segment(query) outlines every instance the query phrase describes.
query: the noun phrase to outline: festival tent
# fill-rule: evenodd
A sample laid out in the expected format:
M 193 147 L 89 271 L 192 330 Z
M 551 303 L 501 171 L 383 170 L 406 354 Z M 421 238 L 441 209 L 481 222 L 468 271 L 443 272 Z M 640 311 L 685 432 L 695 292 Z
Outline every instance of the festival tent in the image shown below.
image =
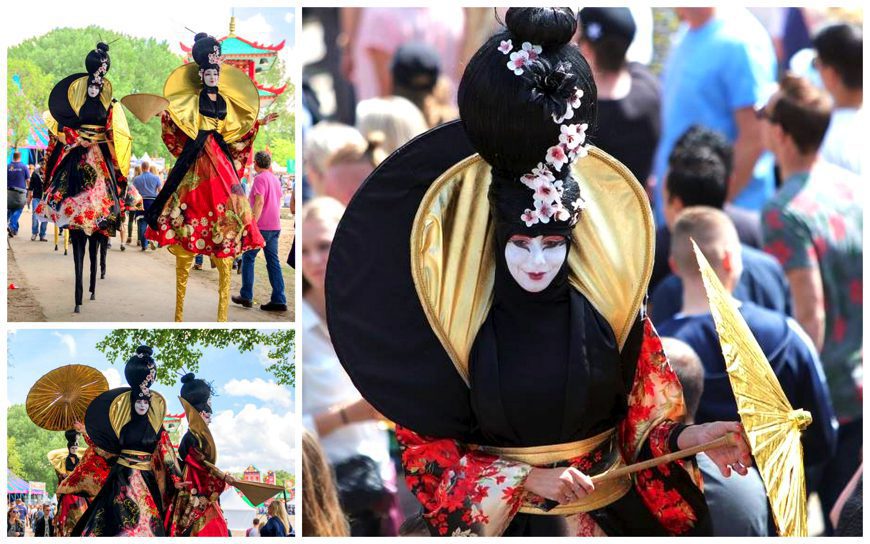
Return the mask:
M 231 531 L 243 531 L 250 527 L 252 521 L 257 515 L 257 510 L 247 504 L 233 487 L 228 487 L 221 495 L 219 499 L 225 518 Z
M 27 494 L 29 490 L 28 482 L 18 477 L 9 469 L 7 469 L 7 494 Z

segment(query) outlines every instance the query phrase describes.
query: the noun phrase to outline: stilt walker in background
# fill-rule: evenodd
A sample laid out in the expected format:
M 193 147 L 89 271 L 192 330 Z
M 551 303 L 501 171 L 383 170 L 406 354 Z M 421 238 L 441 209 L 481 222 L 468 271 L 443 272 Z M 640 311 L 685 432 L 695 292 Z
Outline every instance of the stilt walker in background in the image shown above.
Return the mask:
M 48 142 L 43 161 L 43 172 L 45 192 L 43 196 L 48 197 L 47 188 L 51 177 L 66 142 L 63 129 L 51 115 L 50 111 L 46 110 L 42 115 L 48 129 Z M 55 222 L 53 225 L 55 251 L 58 251 L 60 238 L 63 237 L 64 255 L 68 255 L 68 248 L 69 242 L 65 229 L 60 227 Z
M 164 85 L 164 95 L 171 105 L 162 114 L 163 139 L 168 151 L 178 158 L 162 189 L 146 214 L 148 225 L 147 238 L 169 247 L 176 259 L 176 300 L 175 321 L 182 321 L 185 296 L 190 269 L 197 254 L 210 256 L 219 271 L 218 322 L 227 320 L 232 259 L 248 250 L 263 247 L 264 241 L 258 229 L 240 181 L 252 150 L 253 142 L 260 127 L 275 119 L 275 113 L 258 120 L 259 96 L 255 85 L 247 75 L 232 66 L 222 66 L 221 45 L 215 38 L 202 33 L 196 35 L 192 53 L 195 63 L 184 65 L 172 72 Z
M 49 110 L 52 116 L 63 129 L 64 145 L 52 171 L 45 170 L 49 185 L 44 199 L 37 208 L 37 215 L 53 222 L 59 227 L 69 228 L 73 251 L 75 270 L 75 313 L 80 312 L 83 290 L 83 271 L 85 246 L 90 238 L 93 245 L 90 251 L 92 257 L 91 300 L 95 299 L 96 249 L 103 243 L 101 236 L 112 236 L 119 227 L 121 210 L 118 195 L 118 179 L 124 179 L 129 168 L 131 145 L 125 114 L 112 98 L 112 84 L 104 77 L 110 68 L 109 46 L 100 42 L 85 58 L 87 72 L 70 75 L 59 82 L 49 96 Z M 96 233 L 97 239 L 91 238 Z

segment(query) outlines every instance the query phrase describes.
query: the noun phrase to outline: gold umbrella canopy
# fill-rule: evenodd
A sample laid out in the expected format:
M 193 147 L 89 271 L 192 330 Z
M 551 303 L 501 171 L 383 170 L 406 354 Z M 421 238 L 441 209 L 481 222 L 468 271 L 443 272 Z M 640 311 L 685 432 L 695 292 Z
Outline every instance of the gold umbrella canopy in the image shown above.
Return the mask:
M 807 411 L 792 408 L 756 339 L 745 322 L 729 292 L 723 286 L 693 239 L 693 246 L 700 269 L 738 409 L 756 464 L 764 482 L 776 526 L 781 536 L 807 536 L 807 515 L 805 481 L 802 446 L 800 440 L 801 433 L 813 420 Z
M 63 431 L 73 428 L 74 421 L 83 421 L 87 407 L 94 398 L 108 390 L 108 382 L 100 371 L 86 365 L 74 364 L 60 367 L 49 372 L 37 380 L 28 393 L 25 405 L 27 414 L 33 423 L 42 428 L 53 431 Z

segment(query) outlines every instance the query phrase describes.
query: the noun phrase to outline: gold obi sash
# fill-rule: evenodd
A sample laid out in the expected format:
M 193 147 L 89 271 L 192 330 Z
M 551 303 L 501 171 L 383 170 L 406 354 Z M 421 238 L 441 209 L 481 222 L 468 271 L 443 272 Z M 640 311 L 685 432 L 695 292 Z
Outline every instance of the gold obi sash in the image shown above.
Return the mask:
M 569 462 L 578 458 L 601 454 L 601 461 L 595 461 L 593 470 L 587 474 L 591 477 L 606 473 L 625 465 L 616 442 L 616 429 L 610 429 L 595 436 L 580 441 L 554 445 L 526 447 L 497 447 L 471 445 L 472 449 L 541 468 L 549 468 L 559 466 L 572 466 Z M 525 500 L 518 511 L 527 514 L 550 515 L 568 515 L 595 510 L 613 503 L 625 495 L 632 486 L 631 477 L 626 476 L 596 483 L 594 491 L 579 501 L 564 505 L 560 504 L 548 510 L 543 509 L 540 504 Z
M 117 464 L 137 470 L 151 470 L 152 465 L 151 460 L 152 454 L 135 450 L 121 450 L 120 456 L 118 457 Z
M 79 136 L 84 140 L 95 143 L 103 142 L 107 141 L 106 132 L 105 127 L 97 125 L 88 125 L 81 125 L 78 131 Z

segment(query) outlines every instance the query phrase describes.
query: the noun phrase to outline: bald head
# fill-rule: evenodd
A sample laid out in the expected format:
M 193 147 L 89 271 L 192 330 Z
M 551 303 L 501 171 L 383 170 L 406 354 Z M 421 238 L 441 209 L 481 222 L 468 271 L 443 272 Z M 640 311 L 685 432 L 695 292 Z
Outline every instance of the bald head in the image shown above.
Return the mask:
M 684 209 L 677 219 L 672 230 L 671 245 L 671 258 L 675 273 L 685 282 L 700 281 L 700 274 L 691 241 L 694 240 L 726 288 L 733 287 L 742 272 L 741 251 L 739 238 L 736 229 L 728 216 L 720 210 L 709 207 L 698 206 Z

